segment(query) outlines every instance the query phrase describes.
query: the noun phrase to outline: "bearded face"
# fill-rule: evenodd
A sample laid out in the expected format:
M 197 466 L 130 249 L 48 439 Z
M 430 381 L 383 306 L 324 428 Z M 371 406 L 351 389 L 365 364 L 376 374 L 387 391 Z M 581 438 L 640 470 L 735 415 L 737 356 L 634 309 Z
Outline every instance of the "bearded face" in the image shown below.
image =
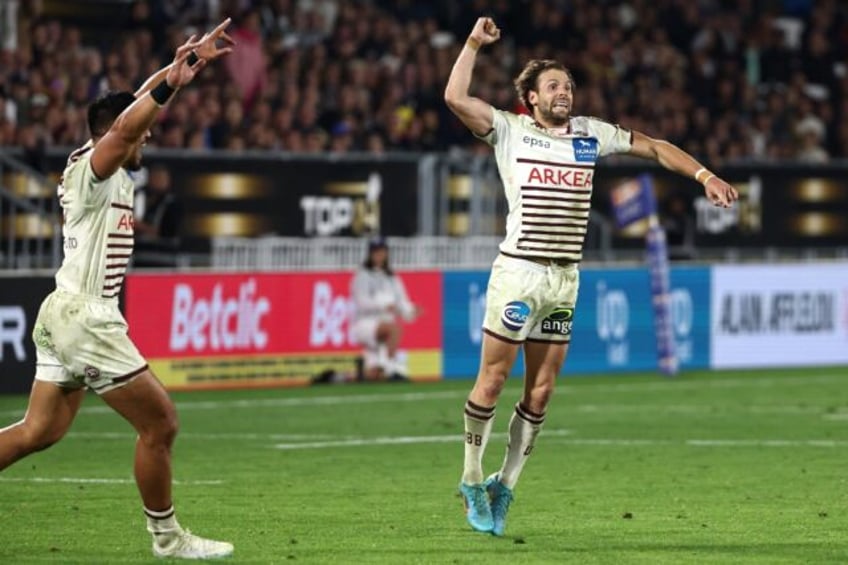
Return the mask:
M 564 71 L 556 69 L 549 69 L 540 74 L 537 81 L 537 90 L 528 92 L 529 102 L 534 106 L 534 116 L 538 122 L 547 127 L 560 127 L 566 124 L 570 116 L 573 102 L 573 89 L 571 80 L 568 74 Z

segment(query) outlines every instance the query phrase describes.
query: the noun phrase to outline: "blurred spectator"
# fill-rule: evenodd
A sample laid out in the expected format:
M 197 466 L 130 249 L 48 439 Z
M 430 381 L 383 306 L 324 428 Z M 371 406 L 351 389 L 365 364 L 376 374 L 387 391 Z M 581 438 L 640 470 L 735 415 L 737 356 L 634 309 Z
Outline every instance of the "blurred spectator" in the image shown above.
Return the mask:
M 231 35 L 237 44 L 237 48 L 225 60 L 226 67 L 233 81 L 237 86 L 242 99 L 247 107 L 259 97 L 267 83 L 266 64 L 263 46 L 263 40 L 259 12 L 251 9 L 243 14 L 240 21 Z
M 369 380 L 389 379 L 396 380 L 406 380 L 406 366 L 398 356 L 398 347 L 402 333 L 402 323 L 414 320 L 420 314 L 420 309 L 410 301 L 402 281 L 390 268 L 388 247 L 384 238 L 376 237 L 368 242 L 367 256 L 362 267 L 358 269 L 351 282 L 351 296 L 354 306 L 352 333 L 364 347 L 364 377 Z
M 822 145 L 822 143 L 825 133 L 825 129 L 823 123 L 812 115 L 800 120 L 796 126 L 795 131 L 798 141 L 798 146 L 795 156 L 799 161 L 811 163 L 820 163 L 825 162 L 829 159 L 829 155 Z
M 143 173 L 136 180 L 136 189 L 134 195 L 134 230 L 136 234 L 135 242 L 134 265 L 155 267 L 174 266 L 177 259 L 175 254 L 180 248 L 180 234 L 184 208 L 172 189 L 170 171 L 162 165 L 154 165 Z

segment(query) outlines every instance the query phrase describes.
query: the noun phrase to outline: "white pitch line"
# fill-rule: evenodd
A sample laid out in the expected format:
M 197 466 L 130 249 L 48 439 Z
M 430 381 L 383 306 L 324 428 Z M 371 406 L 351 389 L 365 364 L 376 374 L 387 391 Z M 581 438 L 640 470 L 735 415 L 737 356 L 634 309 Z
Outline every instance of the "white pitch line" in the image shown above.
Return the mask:
M 648 404 L 637 403 L 633 404 L 580 404 L 563 407 L 563 412 L 598 413 L 612 413 L 635 412 L 658 413 L 690 413 L 694 414 L 713 413 L 736 413 L 792 415 L 819 415 L 823 413 L 825 408 L 818 406 L 777 405 L 768 406 L 723 404 Z M 848 411 L 844 414 L 848 418 Z
M 202 433 L 180 432 L 177 439 L 216 440 L 228 439 L 237 440 L 253 440 L 272 441 L 289 440 L 293 441 L 302 440 L 315 440 L 337 438 L 337 435 L 325 434 L 270 434 L 248 433 Z M 114 439 L 119 440 L 134 439 L 138 435 L 130 430 L 126 432 L 69 432 L 64 439 Z
M 619 438 L 588 438 L 554 437 L 547 442 L 579 446 L 610 446 L 614 447 L 651 446 L 728 447 L 801 447 L 834 448 L 848 447 L 848 441 L 834 440 L 790 440 L 704 439 L 667 440 L 657 439 Z M 273 448 L 283 450 L 318 449 L 348 447 L 361 447 L 385 445 L 406 445 L 462 442 L 462 435 L 441 435 L 437 436 L 403 436 L 347 439 L 334 441 L 275 444 Z M 543 436 L 567 436 L 571 434 L 567 429 L 553 432 L 543 432 Z M 505 436 L 507 434 L 492 434 L 493 438 Z
M 699 447 L 822 447 L 831 448 L 848 446 L 848 441 L 836 440 L 785 440 L 781 439 L 761 440 L 748 440 L 740 439 L 736 440 L 714 439 L 703 439 L 697 440 L 691 439 L 686 441 L 687 445 Z
M 561 394 L 572 395 L 585 394 L 670 392 L 697 389 L 754 387 L 761 388 L 771 388 L 784 385 L 790 386 L 844 382 L 848 379 L 844 375 L 825 374 L 809 377 L 790 377 L 782 378 L 764 377 L 708 378 L 683 381 L 667 378 L 652 382 L 601 384 L 590 386 L 570 386 L 567 378 L 560 381 Z M 263 398 L 217 401 L 182 401 L 176 403 L 178 411 L 230 409 L 239 408 L 250 409 L 259 408 L 329 406 L 357 404 L 417 402 L 450 399 L 462 399 L 468 396 L 468 390 L 395 393 L 382 394 L 378 393 L 286 398 Z M 113 414 L 113 410 L 105 405 L 81 407 L 80 412 L 90 414 Z M 23 415 L 24 407 L 16 410 L 0 411 L 1 416 L 19 417 Z M 517 383 L 518 379 L 511 379 L 510 383 Z
M 339 447 L 357 447 L 383 445 L 424 444 L 459 442 L 464 438 L 459 433 L 450 435 L 418 436 L 389 436 L 370 438 L 352 438 L 321 442 L 287 443 L 277 444 L 271 447 L 278 449 L 285 450 L 308 449 L 317 449 Z M 570 435 L 572 431 L 561 429 L 563 430 L 549 430 L 544 433 L 549 436 L 565 436 Z M 496 439 L 506 437 L 506 433 L 492 433 L 489 438 Z
M 59 483 L 82 484 L 135 484 L 135 479 L 103 478 L 67 477 L 8 477 L 0 476 L 0 482 L 31 483 Z M 178 485 L 220 485 L 225 483 L 221 480 L 191 480 L 187 481 L 173 480 L 172 483 Z

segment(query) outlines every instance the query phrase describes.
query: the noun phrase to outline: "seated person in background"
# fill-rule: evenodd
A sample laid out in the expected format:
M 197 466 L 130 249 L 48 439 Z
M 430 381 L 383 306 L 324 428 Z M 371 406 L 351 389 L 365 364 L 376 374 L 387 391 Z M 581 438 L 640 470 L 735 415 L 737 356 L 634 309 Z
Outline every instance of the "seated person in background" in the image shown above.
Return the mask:
M 413 321 L 420 313 L 419 307 L 410 302 L 401 279 L 390 269 L 388 248 L 384 239 L 379 237 L 369 241 L 367 258 L 362 267 L 358 269 L 351 283 L 351 296 L 354 304 L 353 325 L 353 334 L 357 340 L 365 346 L 363 365 L 364 378 L 370 380 L 384 379 L 405 380 L 406 369 L 397 357 L 397 349 L 402 333 L 402 321 Z
M 147 185 L 135 193 L 134 214 L 135 218 L 134 229 L 137 234 L 148 239 L 173 239 L 178 237 L 182 215 L 182 205 L 171 190 L 171 177 L 168 169 L 160 165 L 156 165 L 151 168 Z
M 134 193 L 134 229 L 136 236 L 136 253 L 133 263 L 134 267 L 174 267 L 177 259 L 175 254 L 180 248 L 180 234 L 183 215 L 183 205 L 172 190 L 171 176 L 169 170 L 161 165 L 153 165 L 150 170 L 146 185 Z

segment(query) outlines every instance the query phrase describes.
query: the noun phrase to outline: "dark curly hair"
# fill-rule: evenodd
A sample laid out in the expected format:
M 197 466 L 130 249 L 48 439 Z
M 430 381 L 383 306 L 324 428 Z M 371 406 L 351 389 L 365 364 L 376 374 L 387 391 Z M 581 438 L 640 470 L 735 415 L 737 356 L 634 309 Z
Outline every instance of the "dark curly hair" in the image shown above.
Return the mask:
M 119 92 L 111 91 L 102 95 L 88 107 L 87 120 L 92 137 L 96 138 L 103 137 L 120 114 L 135 101 L 135 97 L 132 92 L 122 91 Z
M 529 61 L 514 82 L 515 89 L 522 104 L 533 114 L 533 106 L 529 101 L 529 92 L 532 90 L 538 92 L 538 79 L 541 74 L 546 71 L 552 69 L 560 70 L 565 72 L 573 89 L 575 86 L 574 79 L 569 69 L 557 61 L 549 59 L 535 59 Z

